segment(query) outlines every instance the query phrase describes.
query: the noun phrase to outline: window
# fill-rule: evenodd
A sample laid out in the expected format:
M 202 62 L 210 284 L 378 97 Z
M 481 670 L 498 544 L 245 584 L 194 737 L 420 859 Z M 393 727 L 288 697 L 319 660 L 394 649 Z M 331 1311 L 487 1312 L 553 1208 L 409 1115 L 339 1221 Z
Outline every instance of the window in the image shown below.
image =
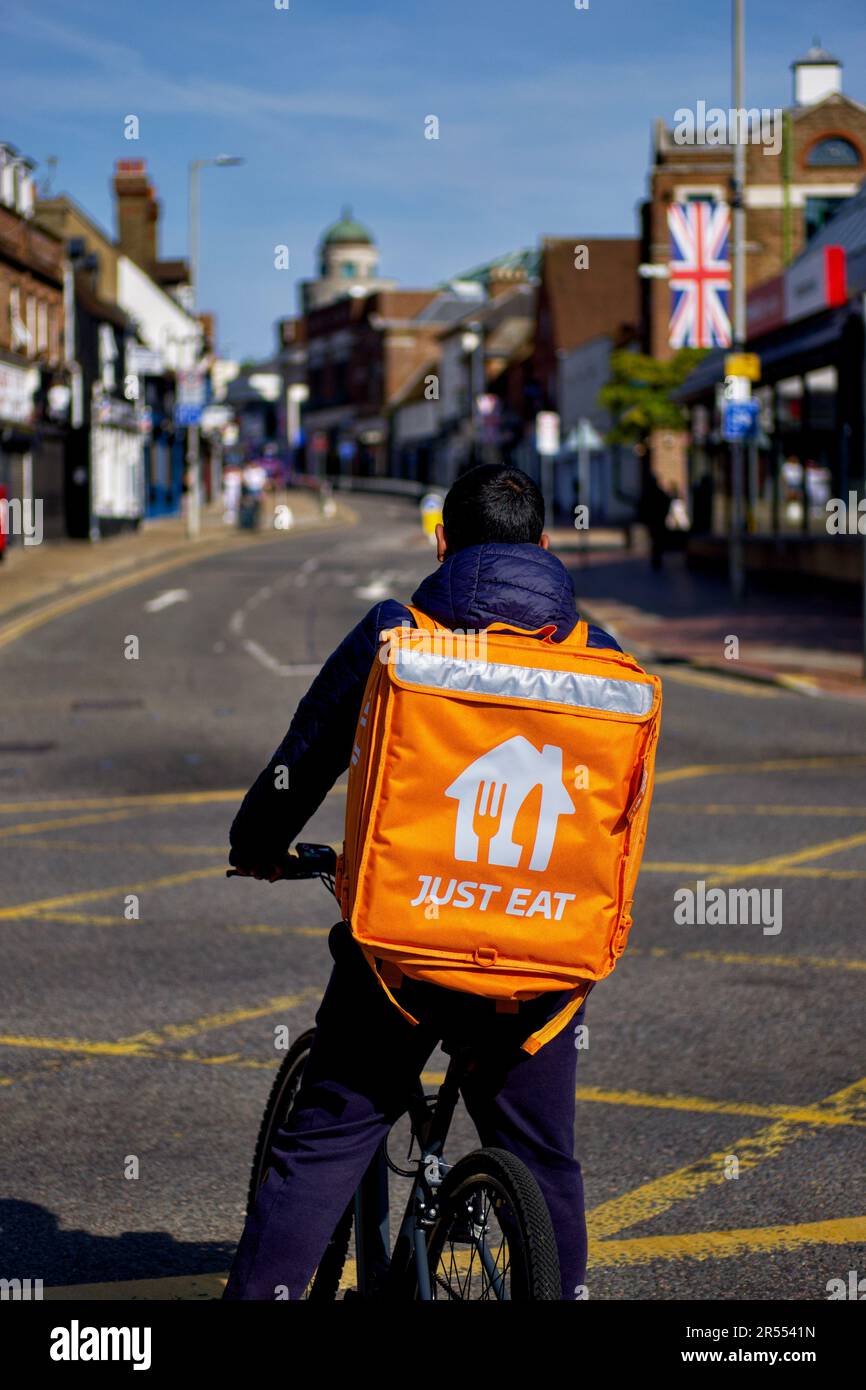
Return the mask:
M 55 304 L 49 307 L 49 354 L 52 361 L 57 362 L 60 358 L 60 326 L 61 318 L 59 307 Z
M 37 308 L 37 339 L 36 346 L 38 352 L 45 352 L 48 347 L 48 305 L 44 302 L 39 302 Z
M 346 278 L 355 278 L 357 273 L 355 263 L 348 261 L 342 263 L 341 270 L 342 275 Z
M 858 167 L 861 163 L 860 153 L 853 143 L 845 138 L 836 136 L 819 140 L 808 152 L 805 163 L 807 167 Z
M 811 197 L 807 196 L 805 200 L 804 221 L 805 238 L 807 242 L 826 224 L 842 204 L 847 200 L 842 197 Z
M 689 203 L 697 201 L 712 203 L 722 203 L 726 201 L 728 195 L 726 189 L 723 185 L 704 184 L 687 184 L 675 185 L 673 192 L 672 201 L 679 203 Z
M 31 295 L 27 298 L 26 321 L 26 328 L 28 341 L 27 346 L 30 353 L 36 352 L 36 318 L 37 306 L 35 297 Z

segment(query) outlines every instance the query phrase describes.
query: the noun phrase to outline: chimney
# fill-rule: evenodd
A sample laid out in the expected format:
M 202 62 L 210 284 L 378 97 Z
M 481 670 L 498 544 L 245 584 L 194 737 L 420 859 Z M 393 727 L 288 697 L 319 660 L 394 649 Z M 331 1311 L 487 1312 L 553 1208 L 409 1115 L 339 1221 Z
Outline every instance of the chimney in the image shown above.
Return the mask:
M 117 238 L 121 251 L 149 272 L 157 262 L 157 233 L 159 214 L 159 206 L 146 172 L 146 162 L 142 159 L 117 160 L 113 185 L 115 194 Z

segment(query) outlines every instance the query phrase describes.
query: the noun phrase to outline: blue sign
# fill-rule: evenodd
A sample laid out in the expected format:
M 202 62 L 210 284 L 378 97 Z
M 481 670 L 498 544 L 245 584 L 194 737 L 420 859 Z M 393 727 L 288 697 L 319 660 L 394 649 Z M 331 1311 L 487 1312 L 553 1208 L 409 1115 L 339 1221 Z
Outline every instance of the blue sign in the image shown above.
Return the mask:
M 731 442 L 750 440 L 756 436 L 760 406 L 756 400 L 751 400 L 744 402 L 725 402 L 723 416 L 723 432 L 725 439 Z
M 174 411 L 175 424 L 178 426 L 198 425 L 201 421 L 203 405 L 177 404 Z

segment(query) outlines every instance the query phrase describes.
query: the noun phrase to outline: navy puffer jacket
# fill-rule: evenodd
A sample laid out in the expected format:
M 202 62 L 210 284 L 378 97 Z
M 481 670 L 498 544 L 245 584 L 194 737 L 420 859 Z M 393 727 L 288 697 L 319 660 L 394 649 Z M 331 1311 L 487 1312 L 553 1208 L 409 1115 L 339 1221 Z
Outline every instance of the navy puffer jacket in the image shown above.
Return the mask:
M 384 629 L 414 621 L 406 607 L 393 599 L 374 605 L 328 659 L 300 703 L 283 740 L 247 794 L 231 827 L 231 864 L 256 869 L 278 862 L 341 774 L 347 770 L 365 686 L 378 646 L 378 634 Z M 558 628 L 553 640 L 563 640 L 578 622 L 571 576 L 557 557 L 537 545 L 488 543 L 459 550 L 419 584 L 411 603 L 446 628 L 478 631 L 500 620 L 533 630 L 554 622 Z M 620 649 L 612 637 L 594 625 L 589 628 L 589 646 Z M 276 788 L 277 767 L 289 767 L 289 787 Z

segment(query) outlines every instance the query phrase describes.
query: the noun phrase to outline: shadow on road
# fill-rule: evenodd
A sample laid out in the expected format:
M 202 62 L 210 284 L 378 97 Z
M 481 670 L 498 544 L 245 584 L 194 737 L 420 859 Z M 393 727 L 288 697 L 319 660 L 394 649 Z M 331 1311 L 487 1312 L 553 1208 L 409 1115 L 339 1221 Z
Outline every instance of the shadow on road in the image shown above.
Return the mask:
M 86 1231 L 62 1229 L 53 1213 L 41 1206 L 25 1201 L 7 1200 L 0 1202 L 0 1245 L 2 1252 L 1 1278 L 41 1278 L 46 1288 L 53 1286 L 212 1273 L 229 1268 L 235 1247 L 230 1242 L 180 1242 L 166 1231 L 126 1232 L 118 1236 L 99 1236 Z

